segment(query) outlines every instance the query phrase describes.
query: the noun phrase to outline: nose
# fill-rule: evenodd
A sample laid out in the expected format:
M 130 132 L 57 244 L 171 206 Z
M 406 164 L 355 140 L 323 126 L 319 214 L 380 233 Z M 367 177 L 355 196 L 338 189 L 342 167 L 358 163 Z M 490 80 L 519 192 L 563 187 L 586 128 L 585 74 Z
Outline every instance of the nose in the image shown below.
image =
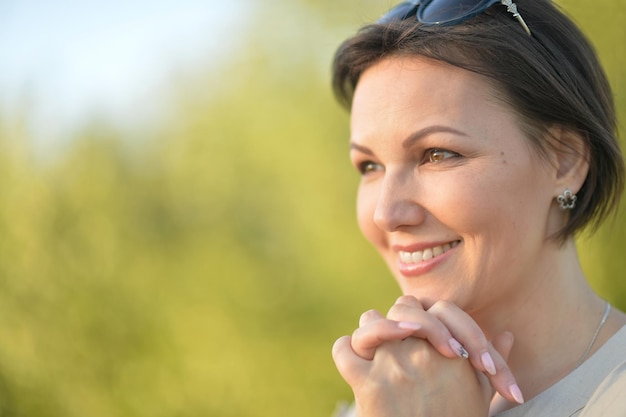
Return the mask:
M 424 220 L 425 216 L 425 209 L 418 203 L 419 187 L 418 181 L 414 179 L 412 174 L 408 174 L 387 172 L 382 182 L 375 208 L 374 215 L 374 222 L 380 229 L 390 232 L 403 228 L 420 225 Z

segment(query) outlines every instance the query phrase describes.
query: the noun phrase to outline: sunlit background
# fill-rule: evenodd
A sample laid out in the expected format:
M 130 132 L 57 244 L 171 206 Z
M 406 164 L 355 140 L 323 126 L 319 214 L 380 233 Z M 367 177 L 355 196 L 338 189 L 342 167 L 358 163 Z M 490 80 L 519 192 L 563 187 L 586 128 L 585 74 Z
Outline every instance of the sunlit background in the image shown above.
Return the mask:
M 341 40 L 391 7 L 389 0 L 202 0 L 56 0 L 0 0 L 0 416 L 49 417 L 330 416 L 338 401 L 350 399 L 349 389 L 335 372 L 329 350 L 336 337 L 352 331 L 360 312 L 370 308 L 387 309 L 399 292 L 376 253 L 360 237 L 354 218 L 354 191 L 358 179 L 347 159 L 347 114 L 334 101 L 328 84 L 331 55 Z M 563 0 L 559 2 L 576 19 L 597 46 L 614 87 L 622 124 L 626 122 L 626 5 L 614 0 Z M 595 288 L 616 305 L 626 309 L 626 223 L 623 212 L 592 238 L 580 240 L 581 257 Z

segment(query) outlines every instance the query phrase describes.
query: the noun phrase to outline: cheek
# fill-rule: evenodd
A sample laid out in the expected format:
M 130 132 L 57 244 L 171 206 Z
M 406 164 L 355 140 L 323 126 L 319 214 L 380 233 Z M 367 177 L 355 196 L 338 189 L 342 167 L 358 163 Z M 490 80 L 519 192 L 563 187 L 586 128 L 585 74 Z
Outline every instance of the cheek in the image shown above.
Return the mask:
M 381 244 L 383 235 L 374 222 L 374 214 L 377 203 L 377 192 L 370 187 L 360 186 L 358 191 L 357 200 L 357 218 L 359 227 L 362 233 L 366 238 L 370 242 L 377 246 Z
M 519 205 L 518 197 L 515 192 L 511 193 L 511 187 L 518 185 L 507 173 L 500 170 L 482 169 L 477 168 L 459 171 L 458 175 L 441 175 L 437 177 L 437 181 L 427 181 L 428 188 L 424 188 L 424 194 L 429 197 L 423 199 L 425 209 L 440 222 L 462 234 L 466 233 L 471 235 L 491 231 L 496 223 L 500 228 L 511 225 L 510 219 L 515 217 L 516 209 Z
M 511 164 L 498 166 L 491 164 L 486 166 L 464 171 L 461 175 L 453 175 L 439 178 L 440 182 L 429 191 L 429 210 L 440 221 L 460 233 L 479 238 L 492 238 L 508 240 L 511 236 L 517 236 L 521 233 L 528 234 L 530 230 L 541 231 L 549 205 L 549 197 L 547 203 L 541 183 L 547 183 L 539 167 L 534 168 Z

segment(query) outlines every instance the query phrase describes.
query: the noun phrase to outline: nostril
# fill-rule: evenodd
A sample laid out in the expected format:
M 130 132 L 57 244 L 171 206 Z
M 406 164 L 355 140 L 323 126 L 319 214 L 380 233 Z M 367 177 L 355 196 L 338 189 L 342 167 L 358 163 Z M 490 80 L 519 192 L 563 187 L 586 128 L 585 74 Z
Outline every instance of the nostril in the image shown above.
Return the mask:
M 412 169 L 390 168 L 385 172 L 385 176 L 379 184 L 378 193 L 371 196 L 376 199 L 370 202 L 375 202 L 374 206 L 373 219 L 374 224 L 383 231 L 395 231 L 399 228 L 414 226 L 422 222 L 424 218 L 424 210 L 420 205 L 416 197 L 419 193 L 420 185 L 416 182 Z
M 418 225 L 422 223 L 424 219 L 424 210 L 420 205 L 409 199 L 396 200 L 392 203 L 380 204 L 376 207 L 373 220 L 376 225 L 382 230 L 392 232 L 404 227 L 410 227 Z

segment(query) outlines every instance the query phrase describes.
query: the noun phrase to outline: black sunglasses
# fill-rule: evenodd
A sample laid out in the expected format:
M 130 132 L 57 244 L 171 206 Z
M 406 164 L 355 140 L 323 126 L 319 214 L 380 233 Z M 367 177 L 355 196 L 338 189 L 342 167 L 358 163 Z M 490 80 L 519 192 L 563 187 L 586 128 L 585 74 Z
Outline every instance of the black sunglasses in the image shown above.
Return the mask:
M 409 18 L 415 16 L 420 23 L 427 25 L 455 25 L 478 15 L 484 12 L 492 6 L 499 3 L 507 7 L 507 11 L 511 13 L 518 21 L 522 26 L 529 36 L 531 34 L 530 30 L 518 11 L 517 6 L 512 0 L 414 0 L 401 3 L 393 8 L 376 22 L 382 24 L 390 22 L 394 20 L 404 20 Z

